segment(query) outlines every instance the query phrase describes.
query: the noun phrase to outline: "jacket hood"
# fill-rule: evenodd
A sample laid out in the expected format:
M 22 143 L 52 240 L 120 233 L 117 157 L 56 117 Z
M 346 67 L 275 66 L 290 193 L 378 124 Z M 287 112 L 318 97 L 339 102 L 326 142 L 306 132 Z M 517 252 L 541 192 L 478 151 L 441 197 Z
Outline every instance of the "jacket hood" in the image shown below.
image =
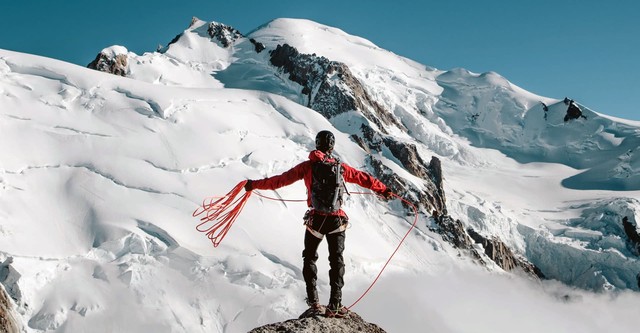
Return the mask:
M 330 158 L 331 161 L 333 158 L 332 156 L 323 152 L 319 150 L 314 150 L 309 153 L 309 160 L 311 160 L 312 162 L 316 162 L 323 161 L 328 155 Z

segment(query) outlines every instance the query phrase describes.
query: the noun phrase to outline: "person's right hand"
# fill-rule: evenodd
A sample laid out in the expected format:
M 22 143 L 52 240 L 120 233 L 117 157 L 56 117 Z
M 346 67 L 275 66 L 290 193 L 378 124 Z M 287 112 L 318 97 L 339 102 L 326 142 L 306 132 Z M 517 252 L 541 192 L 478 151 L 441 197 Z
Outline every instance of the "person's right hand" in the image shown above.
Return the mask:
M 388 187 L 386 190 L 379 194 L 385 199 L 388 200 L 392 198 L 393 198 L 394 194 Z

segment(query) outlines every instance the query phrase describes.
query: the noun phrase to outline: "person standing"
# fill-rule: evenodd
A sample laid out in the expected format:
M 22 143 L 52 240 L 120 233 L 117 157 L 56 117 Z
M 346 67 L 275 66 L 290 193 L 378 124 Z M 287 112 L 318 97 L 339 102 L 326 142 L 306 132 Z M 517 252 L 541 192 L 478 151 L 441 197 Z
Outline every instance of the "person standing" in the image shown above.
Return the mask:
M 328 304 L 324 314 L 329 317 L 345 317 L 348 313 L 348 309 L 342 305 L 342 289 L 344 285 L 344 277 L 345 267 L 343 253 L 345 248 L 346 230 L 348 223 L 348 216 L 341 208 L 343 201 L 343 196 L 346 191 L 345 182 L 354 183 L 371 190 L 386 199 L 391 198 L 392 193 L 387 186 L 366 172 L 360 171 L 342 162 L 333 154 L 335 145 L 335 137 L 332 132 L 324 130 L 318 133 L 315 139 L 316 149 L 310 152 L 309 159 L 278 175 L 258 180 L 248 180 L 244 187 L 247 192 L 255 189 L 274 190 L 303 179 L 307 190 L 307 204 L 309 208 L 304 218 L 306 229 L 304 238 L 303 263 L 303 276 L 306 284 L 307 302 L 311 309 L 321 314 L 322 310 L 317 293 L 317 271 L 316 262 L 318 258 L 317 250 L 323 238 L 327 238 L 330 268 L 329 272 L 330 286 L 331 290 Z

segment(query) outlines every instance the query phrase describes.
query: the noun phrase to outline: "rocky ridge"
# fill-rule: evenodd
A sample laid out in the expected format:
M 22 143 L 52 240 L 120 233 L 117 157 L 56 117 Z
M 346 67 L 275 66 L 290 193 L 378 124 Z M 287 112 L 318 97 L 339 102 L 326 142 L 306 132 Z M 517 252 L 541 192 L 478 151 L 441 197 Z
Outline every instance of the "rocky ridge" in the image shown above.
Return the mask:
M 230 26 L 220 23 L 216 22 L 212 22 L 208 24 L 207 31 L 212 40 L 216 40 L 220 43 L 222 47 L 227 48 L 233 44 L 237 40 L 245 36 L 236 29 Z
M 402 127 L 392 114 L 386 110 L 369 95 L 363 85 L 351 72 L 348 66 L 342 63 L 330 60 L 324 57 L 313 54 L 302 54 L 295 48 L 287 44 L 278 46 L 270 52 L 270 63 L 288 75 L 288 79 L 301 85 L 303 88 L 301 93 L 308 96 L 308 107 L 317 111 L 329 119 L 343 113 L 354 111 L 362 113 L 368 120 L 373 122 L 381 132 L 387 133 L 386 126 L 393 126 Z

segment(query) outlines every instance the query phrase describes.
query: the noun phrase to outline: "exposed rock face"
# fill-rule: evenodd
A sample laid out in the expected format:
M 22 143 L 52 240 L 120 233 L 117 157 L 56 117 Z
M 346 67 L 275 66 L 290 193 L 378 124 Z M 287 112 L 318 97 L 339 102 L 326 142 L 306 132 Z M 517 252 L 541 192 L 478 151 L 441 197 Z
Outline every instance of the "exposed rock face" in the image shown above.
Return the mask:
M 379 161 L 373 157 L 369 157 L 369 163 L 373 168 L 375 176 L 382 181 L 396 193 L 404 197 L 414 198 L 427 212 L 437 211 L 441 215 L 447 215 L 445 192 L 444 194 L 441 165 L 438 158 L 433 157 L 428 165 L 419 154 L 415 145 L 410 143 L 402 142 L 390 137 L 384 137 L 370 127 L 363 125 L 361 129 L 363 137 L 352 135 L 352 139 L 368 152 L 381 152 L 384 147 L 388 148 L 395 158 L 399 160 L 404 168 L 412 174 L 424 180 L 424 185 L 427 189 L 422 191 L 397 175 Z
M 587 117 L 582 114 L 582 111 L 578 105 L 572 100 L 567 100 L 566 97 L 564 102 L 568 105 L 567 112 L 564 118 L 564 122 L 566 122 L 573 119 L 577 119 L 581 117 L 585 119 Z
M 21 275 L 21 274 L 14 269 L 11 265 L 13 262 L 13 258 L 9 256 L 0 266 L 0 284 L 3 285 L 9 295 L 13 300 L 20 304 L 22 297 L 21 291 L 17 283 Z
M 392 114 L 371 98 L 362 85 L 353 75 L 347 65 L 313 54 L 301 54 L 292 46 L 286 44 L 280 45 L 270 52 L 270 60 L 271 64 L 281 69 L 289 75 L 289 79 L 303 86 L 302 94 L 309 96 L 307 106 L 317 111 L 329 119 L 337 115 L 350 111 L 359 111 L 369 120 L 375 123 L 381 131 L 386 132 L 385 125 L 393 125 L 402 128 Z
M 18 327 L 12 314 L 12 306 L 10 301 L 3 287 L 0 284 L 0 332 L 5 333 L 19 333 Z
M 521 268 L 525 272 L 532 276 L 536 276 L 540 278 L 544 278 L 544 275 L 540 269 L 525 259 L 513 253 L 509 247 L 497 237 L 486 238 L 470 228 L 467 230 L 472 239 L 483 246 L 485 254 L 501 268 L 506 271 L 511 271 L 517 268 Z
M 456 248 L 470 251 L 470 255 L 482 264 L 486 264 L 482 257 L 473 246 L 474 242 L 465 230 L 463 223 L 459 220 L 454 219 L 448 215 L 437 215 L 437 213 L 433 215 L 433 216 L 437 226 L 438 226 L 438 232 L 442 235 L 443 239 L 456 247 Z
M 179 33 L 181 34 L 177 34 L 167 45 L 167 47 L 175 43 L 182 37 L 184 33 Z M 166 49 L 160 48 L 160 52 L 162 52 Z
M 222 46 L 226 48 L 228 47 L 240 38 L 244 37 L 238 30 L 234 28 L 224 24 L 215 22 L 210 22 L 208 28 L 208 33 L 211 38 L 219 41 Z
M 349 317 L 341 319 L 310 315 L 306 311 L 297 319 L 293 319 L 282 322 L 267 325 L 252 329 L 249 333 L 280 333 L 284 332 L 291 333 L 325 333 L 329 332 L 334 333 L 387 333 L 383 329 L 376 325 L 365 321 L 355 312 L 350 312 Z
M 128 72 L 128 60 L 126 52 L 116 52 L 112 49 L 105 49 L 99 53 L 96 57 L 87 67 L 91 69 L 97 70 L 121 76 L 126 76 Z
M 228 48 L 238 40 L 245 37 L 240 31 L 228 25 L 216 22 L 210 22 L 206 27 L 208 36 L 214 41 L 224 48 Z M 177 35 L 167 44 L 167 48 L 159 47 L 157 51 L 162 53 L 166 51 L 169 46 L 177 42 L 184 34 L 184 32 Z M 256 52 L 259 53 L 266 48 L 263 44 L 252 38 L 249 40 L 254 46 Z M 192 19 L 189 28 L 193 28 L 196 23 L 201 21 L 196 17 L 192 17 Z
M 395 193 L 407 200 L 414 202 L 419 211 L 420 209 L 425 207 L 430 210 L 435 206 L 430 195 L 424 191 L 419 190 L 416 186 L 410 183 L 393 172 L 379 160 L 370 155 L 367 159 L 368 164 L 370 164 L 373 170 L 373 175 L 384 183 Z
M 257 42 L 255 39 L 251 38 L 250 37 L 250 41 L 254 46 L 256 52 L 259 53 L 265 49 L 266 48 L 263 43 Z
M 622 220 L 623 227 L 626 235 L 629 241 L 629 244 L 632 250 L 636 255 L 640 255 L 640 235 L 637 230 L 636 226 L 632 224 L 626 215 Z M 640 278 L 640 274 L 639 277 Z
M 403 143 L 393 139 L 385 139 L 384 142 L 392 153 L 402 164 L 405 169 L 415 176 L 425 180 L 428 190 L 424 193 L 433 208 L 441 215 L 447 215 L 445 194 L 443 187 L 443 181 L 441 163 L 437 157 L 433 156 L 429 164 L 425 163 L 418 153 L 415 145 L 410 143 Z

